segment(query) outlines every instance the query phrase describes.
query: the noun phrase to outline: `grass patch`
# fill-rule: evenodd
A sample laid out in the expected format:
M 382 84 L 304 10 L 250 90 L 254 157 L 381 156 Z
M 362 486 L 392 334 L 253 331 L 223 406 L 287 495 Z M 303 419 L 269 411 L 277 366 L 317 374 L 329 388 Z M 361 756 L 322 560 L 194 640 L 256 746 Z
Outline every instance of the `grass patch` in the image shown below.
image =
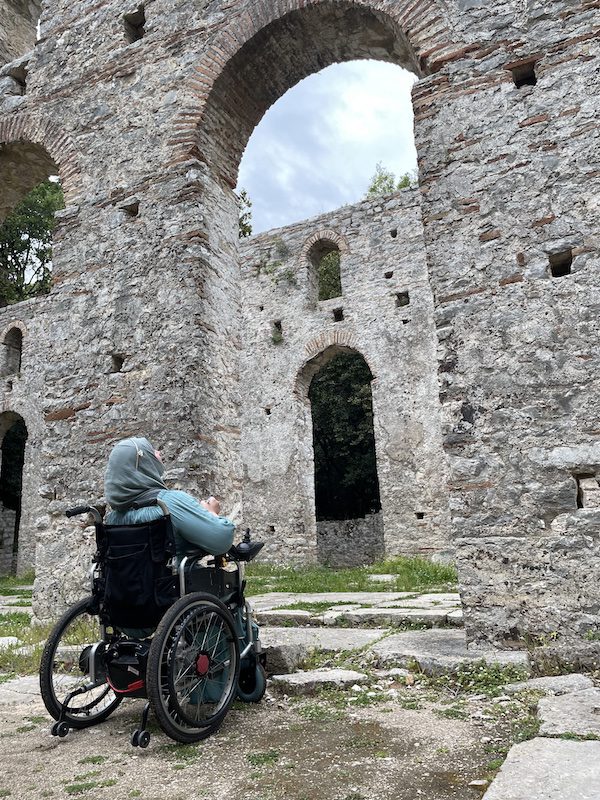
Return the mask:
M 510 665 L 504 666 L 495 663 L 487 664 L 484 660 L 474 662 L 463 664 L 454 672 L 437 676 L 427 677 L 423 676 L 423 681 L 436 688 L 446 690 L 455 695 L 470 693 L 477 694 L 485 694 L 491 697 L 499 695 L 506 684 L 526 680 L 529 672 L 523 667 Z
M 321 602 L 296 602 L 274 608 L 273 613 L 282 610 L 302 610 L 314 613 L 319 613 L 324 612 L 336 606 L 347 605 L 346 601 L 333 602 L 329 601 L 325 601 Z
M 202 752 L 196 744 L 166 744 L 161 747 L 160 751 L 166 754 L 174 756 L 179 761 L 194 761 L 201 757 Z
M 15 611 L 0 615 L 0 636 L 18 636 L 19 638 L 24 628 L 27 629 L 30 627 L 31 619 L 31 615 L 24 612 Z
M 329 706 L 322 703 L 316 703 L 308 702 L 297 708 L 297 713 L 304 719 L 313 722 L 328 722 L 342 719 L 345 715 L 341 709 Z
M 600 740 L 600 736 L 596 734 L 578 734 L 570 732 L 566 732 L 564 733 L 552 738 L 557 738 L 575 741 L 596 741 Z
M 363 591 L 376 592 L 405 591 L 435 591 L 456 590 L 457 583 L 456 572 L 453 566 L 437 564 L 422 558 L 397 557 L 365 567 L 335 569 L 322 566 L 287 567 L 277 565 L 253 562 L 247 566 L 248 594 L 254 595 L 266 592 L 282 592 L 305 593 Z M 395 575 L 395 580 L 384 584 L 370 580 L 370 575 L 383 573 Z M 301 604 L 297 607 L 307 609 L 307 604 Z
M 105 763 L 108 759 L 106 756 L 98 755 L 89 755 L 79 760 L 78 764 L 101 764 Z
M 246 757 L 250 765 L 255 767 L 260 766 L 273 766 L 279 759 L 280 755 L 279 751 L 272 749 L 264 752 L 249 753 Z
M 35 577 L 34 571 L 30 571 L 18 576 L 10 575 L 0 576 L 0 594 L 8 594 L 17 587 L 33 584 Z

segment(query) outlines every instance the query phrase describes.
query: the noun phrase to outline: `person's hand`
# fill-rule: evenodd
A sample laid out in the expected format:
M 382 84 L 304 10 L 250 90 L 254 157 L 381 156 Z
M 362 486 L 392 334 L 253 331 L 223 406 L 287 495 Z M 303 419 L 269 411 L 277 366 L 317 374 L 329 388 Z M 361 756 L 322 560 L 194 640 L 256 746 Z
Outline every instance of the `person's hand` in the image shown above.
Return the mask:
M 201 501 L 201 505 L 207 510 L 212 513 L 218 516 L 220 514 L 221 506 L 219 501 L 215 497 L 211 495 L 205 500 Z

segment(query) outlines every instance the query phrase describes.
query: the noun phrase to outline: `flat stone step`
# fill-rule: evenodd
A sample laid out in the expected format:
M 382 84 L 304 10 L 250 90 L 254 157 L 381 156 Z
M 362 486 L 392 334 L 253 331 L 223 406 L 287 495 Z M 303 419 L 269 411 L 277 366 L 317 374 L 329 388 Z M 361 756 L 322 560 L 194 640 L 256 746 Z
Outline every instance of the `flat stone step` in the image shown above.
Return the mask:
M 300 671 L 290 674 L 274 675 L 271 680 L 271 686 L 275 691 L 289 695 L 308 695 L 315 694 L 320 688 L 346 688 L 358 684 L 362 684 L 368 681 L 367 675 L 353 670 L 335 669 L 316 669 L 318 670 Z
M 589 688 L 583 690 L 555 696 L 543 697 L 538 704 L 538 715 L 541 721 L 540 734 L 545 735 L 553 735 L 574 734 L 583 736 L 592 735 L 600 737 L 600 688 Z M 599 760 L 597 778 L 600 783 L 600 762 Z M 600 798 L 600 786 L 598 790 Z
M 394 634 L 376 643 L 369 649 L 376 655 L 379 666 L 408 666 L 413 663 L 417 663 L 421 670 L 427 674 L 437 674 L 455 670 L 462 664 L 483 660 L 491 664 L 530 666 L 527 654 L 521 651 L 484 651 L 467 649 L 465 631 L 449 629 L 432 629 L 420 631 L 411 631 Z
M 526 681 L 508 684 L 503 689 L 504 693 L 509 694 L 513 694 L 525 690 L 533 690 L 542 691 L 550 695 L 561 695 L 590 688 L 594 685 L 592 681 L 588 676 L 581 674 L 574 673 L 569 675 L 548 676 L 530 679 Z
M 252 607 L 257 611 L 279 608 L 283 606 L 300 603 L 309 604 L 320 603 L 328 603 L 332 606 L 340 604 L 356 604 L 360 606 L 379 606 L 391 601 L 410 600 L 418 596 L 418 592 L 335 592 L 313 593 L 293 593 L 275 592 L 249 597 Z M 456 605 L 460 606 L 459 594 L 456 594 Z
M 598 776 L 600 760 L 600 742 L 592 741 L 577 742 L 568 740 L 537 738 L 512 746 L 498 774 L 482 800 L 595 800 L 599 798 Z
M 267 669 L 270 674 L 282 674 L 294 672 L 313 650 L 318 650 L 327 653 L 353 650 L 367 646 L 378 640 L 387 632 L 383 629 L 305 628 L 281 627 L 265 627 L 260 630 L 260 638 L 267 657 Z
M 389 607 L 385 608 L 366 608 L 354 605 L 349 607 L 334 606 L 325 612 L 314 612 L 298 609 L 271 609 L 255 612 L 256 621 L 262 626 L 329 626 L 338 627 L 346 624 L 355 627 L 400 627 L 408 625 L 420 625 L 430 627 L 450 625 L 456 627 L 463 627 L 462 610 L 429 609 L 416 607 L 404 608 Z

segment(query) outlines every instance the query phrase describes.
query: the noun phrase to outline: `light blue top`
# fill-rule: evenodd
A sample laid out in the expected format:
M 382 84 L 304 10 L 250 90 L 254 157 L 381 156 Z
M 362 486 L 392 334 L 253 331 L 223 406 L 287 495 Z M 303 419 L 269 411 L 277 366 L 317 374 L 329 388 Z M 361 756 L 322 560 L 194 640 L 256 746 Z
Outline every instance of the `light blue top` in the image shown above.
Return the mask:
M 150 521 L 162 517 L 162 510 L 156 505 L 133 510 L 131 506 L 134 501 L 142 502 L 150 497 L 158 497 L 169 509 L 173 526 L 178 558 L 199 548 L 213 555 L 225 554 L 232 545 L 235 525 L 228 519 L 211 513 L 190 495 L 183 491 L 167 489 L 162 478 L 164 467 L 151 443 L 146 438 L 132 437 L 117 443 L 111 452 L 105 476 L 105 495 L 113 510 L 106 515 L 104 522 L 109 525 L 134 524 Z
M 208 553 L 215 555 L 226 553 L 232 545 L 235 526 L 228 518 L 212 514 L 190 495 L 183 491 L 164 489 L 158 495 L 158 499 L 165 503 L 170 512 L 175 538 L 178 559 L 200 548 Z M 151 506 L 135 510 L 131 509 L 124 511 L 111 511 L 106 516 L 104 522 L 109 525 L 134 524 L 150 521 L 159 518 L 163 515 L 159 506 Z

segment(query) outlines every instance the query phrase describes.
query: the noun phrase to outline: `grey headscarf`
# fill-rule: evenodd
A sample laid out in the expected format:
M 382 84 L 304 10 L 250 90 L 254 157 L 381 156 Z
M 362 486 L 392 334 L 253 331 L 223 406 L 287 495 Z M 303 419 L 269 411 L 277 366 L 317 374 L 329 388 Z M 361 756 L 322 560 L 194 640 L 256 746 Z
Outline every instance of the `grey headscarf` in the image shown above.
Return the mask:
M 122 511 L 127 510 L 136 501 L 140 502 L 157 496 L 159 491 L 167 488 L 162 479 L 164 471 L 164 465 L 155 457 L 155 449 L 146 438 L 136 438 L 132 437 L 121 441 L 116 444 L 110 454 L 105 476 L 105 496 L 113 510 Z

